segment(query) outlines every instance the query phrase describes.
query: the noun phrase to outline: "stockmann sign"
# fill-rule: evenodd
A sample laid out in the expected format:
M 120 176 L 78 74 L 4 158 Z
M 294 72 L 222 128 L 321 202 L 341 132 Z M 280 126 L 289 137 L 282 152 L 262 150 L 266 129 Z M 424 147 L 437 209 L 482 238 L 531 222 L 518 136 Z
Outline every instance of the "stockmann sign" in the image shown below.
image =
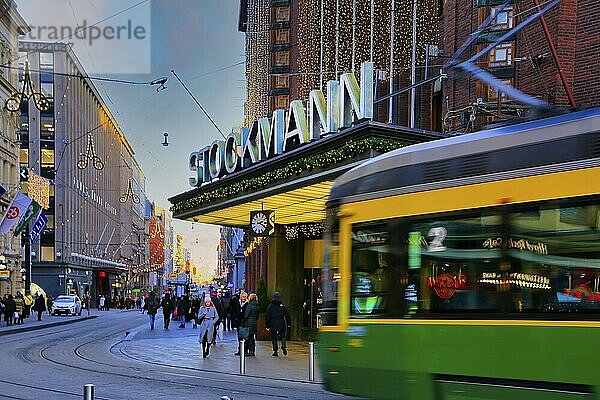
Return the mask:
M 215 140 L 212 144 L 190 154 L 188 167 L 196 175 L 189 178 L 190 185 L 196 187 L 290 150 L 296 147 L 319 139 L 324 135 L 335 133 L 342 129 L 351 127 L 355 120 L 373 119 L 374 98 L 373 83 L 374 66 L 372 62 L 366 62 L 361 65 L 361 74 L 360 87 L 353 73 L 345 73 L 340 76 L 339 81 L 332 80 L 327 82 L 327 100 L 321 90 L 312 90 L 309 95 L 308 110 L 304 108 L 303 102 L 299 100 L 291 101 L 289 111 L 280 109 L 274 111 L 271 119 L 264 117 L 254 122 L 251 128 L 243 128 L 240 133 L 230 133 L 225 140 Z

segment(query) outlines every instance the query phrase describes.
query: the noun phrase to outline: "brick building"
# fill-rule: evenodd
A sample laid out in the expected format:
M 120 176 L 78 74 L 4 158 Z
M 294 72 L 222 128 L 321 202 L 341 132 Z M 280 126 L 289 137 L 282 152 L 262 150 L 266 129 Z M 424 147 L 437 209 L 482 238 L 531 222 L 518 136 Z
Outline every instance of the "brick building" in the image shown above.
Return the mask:
M 559 107 L 581 109 L 599 106 L 600 74 L 597 67 L 600 56 L 600 26 L 595 17 L 599 5 L 596 0 L 561 0 L 554 8 L 544 15 L 551 40 L 555 48 L 566 82 L 567 90 L 561 80 L 558 66 L 554 59 L 540 20 L 536 20 L 516 35 L 512 40 L 501 43 L 480 60 L 479 66 L 488 70 L 495 76 L 526 93 L 544 100 Z M 447 55 L 453 54 L 479 25 L 493 12 L 496 16 L 493 24 L 478 37 L 467 53 L 471 55 L 537 11 L 534 0 L 512 1 L 503 11 L 499 13 L 500 0 L 445 0 L 441 27 L 444 33 L 442 45 Z M 469 131 L 475 130 L 494 120 L 523 114 L 528 112 L 503 94 L 499 96 L 494 89 L 463 75 L 452 74 L 443 84 L 443 113 L 446 117 L 443 126 L 444 132 Z M 574 104 L 570 102 L 567 94 L 568 90 L 572 91 Z M 542 7 L 548 4 L 540 1 Z

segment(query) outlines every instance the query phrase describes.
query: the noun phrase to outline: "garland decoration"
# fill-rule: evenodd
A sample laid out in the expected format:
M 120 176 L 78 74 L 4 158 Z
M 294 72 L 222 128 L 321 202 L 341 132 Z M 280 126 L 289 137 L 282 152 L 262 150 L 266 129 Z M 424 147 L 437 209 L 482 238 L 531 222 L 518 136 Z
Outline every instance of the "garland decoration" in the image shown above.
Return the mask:
M 399 139 L 368 138 L 359 140 L 350 140 L 340 147 L 326 151 L 322 153 L 305 157 L 291 161 L 284 166 L 265 173 L 258 177 L 245 179 L 227 186 L 202 193 L 195 197 L 178 202 L 171 207 L 171 211 L 175 213 L 190 209 L 217 200 L 225 198 L 245 192 L 256 190 L 277 182 L 316 168 L 322 168 L 338 164 L 358 156 L 369 150 L 383 153 L 403 147 L 404 142 Z
M 317 223 L 299 224 L 289 225 L 285 225 L 285 236 L 288 241 L 290 241 L 301 238 L 311 239 L 312 238 L 318 238 L 322 237 L 325 230 L 325 222 L 319 222 Z

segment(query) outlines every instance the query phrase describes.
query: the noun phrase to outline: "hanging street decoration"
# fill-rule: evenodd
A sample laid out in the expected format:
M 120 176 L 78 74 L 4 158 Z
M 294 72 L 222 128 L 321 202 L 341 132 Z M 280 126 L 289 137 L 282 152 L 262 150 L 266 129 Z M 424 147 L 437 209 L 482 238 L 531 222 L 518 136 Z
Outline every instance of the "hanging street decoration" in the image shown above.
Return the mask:
M 30 198 L 34 201 L 38 203 L 42 208 L 46 210 L 49 208 L 50 194 L 50 180 L 42 177 L 38 175 L 32 170 L 27 173 L 27 193 Z
M 129 179 L 127 192 L 122 194 L 118 201 L 121 203 L 126 203 L 129 197 L 130 198 L 131 197 L 133 203 L 138 204 L 140 204 L 141 201 L 139 196 L 133 192 L 133 181 L 130 177 Z
M 98 157 L 96 153 L 94 144 L 92 134 L 88 134 L 88 142 L 86 150 L 86 153 L 80 153 L 80 159 L 77 163 L 77 167 L 80 169 L 84 169 L 88 167 L 88 162 L 91 161 L 93 166 L 96 170 L 102 170 L 104 167 L 104 162 Z
M 288 241 L 291 241 L 296 239 L 303 238 L 310 239 L 319 238 L 323 235 L 325 228 L 325 222 L 316 222 L 318 223 L 299 224 L 289 225 L 285 225 L 285 236 Z
M 29 62 L 26 60 L 23 78 L 23 85 L 21 91 L 14 94 L 5 101 L 5 109 L 11 112 L 19 112 L 22 101 L 27 101 L 32 98 L 37 109 L 44 112 L 50 108 L 50 101 L 43 93 L 35 92 L 32 80 L 30 74 L 30 69 Z

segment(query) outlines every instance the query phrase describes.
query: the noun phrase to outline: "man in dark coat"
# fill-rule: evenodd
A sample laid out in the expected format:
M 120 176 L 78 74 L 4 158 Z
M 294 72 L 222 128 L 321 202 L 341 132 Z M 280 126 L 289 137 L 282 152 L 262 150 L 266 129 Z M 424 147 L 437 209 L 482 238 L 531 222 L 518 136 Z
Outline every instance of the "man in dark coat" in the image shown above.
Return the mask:
M 229 301 L 230 310 L 231 326 L 235 330 L 239 325 L 240 314 L 241 310 L 241 306 L 240 301 L 238 296 L 234 294 Z
M 259 312 L 258 299 L 257 294 L 253 293 L 248 297 L 249 301 L 245 310 L 243 319 L 240 326 L 249 328 L 248 338 L 246 340 L 248 356 L 255 356 L 255 337 Z
M 5 320 L 9 326 L 14 324 L 13 323 L 14 319 L 14 315 L 17 309 L 16 307 L 16 303 L 12 294 L 9 294 L 7 299 L 5 302 L 5 307 L 4 311 L 5 315 Z
M 150 326 L 150 330 L 154 330 L 155 317 L 158 309 L 160 306 L 160 300 L 156 298 L 155 293 L 152 291 L 149 296 L 148 299 L 147 309 L 149 318 Z
M 166 293 L 161 303 L 161 306 L 163 310 L 164 330 L 168 330 L 171 318 L 172 313 L 175 307 L 174 301 L 171 298 L 170 294 Z
M 186 295 L 182 295 L 177 305 L 177 313 L 180 320 L 179 328 L 185 328 L 186 318 L 187 313 L 188 315 L 189 307 L 189 303 Z
M 281 301 L 279 292 L 274 292 L 272 296 L 272 301 L 268 306 L 266 312 L 265 324 L 267 331 L 270 331 L 273 349 L 272 356 L 278 356 L 278 341 L 281 341 L 281 348 L 284 355 L 287 355 L 286 340 L 287 330 L 290 326 L 290 318 L 286 308 Z
M 34 305 L 35 310 L 37 313 L 38 317 L 38 321 L 42 321 L 42 313 L 47 310 L 46 309 L 46 302 L 44 296 L 40 294 L 35 300 Z
M 237 305 L 236 309 L 239 310 L 236 313 L 235 325 L 238 331 L 238 344 L 241 340 L 240 335 L 240 326 L 241 328 L 245 312 L 247 308 L 248 302 L 248 294 L 243 291 L 240 294 L 240 299 Z M 240 354 L 240 349 L 238 345 L 238 350 L 234 355 L 239 356 Z M 233 303 L 232 306 L 233 308 Z M 247 348 L 246 351 L 247 353 Z
M 211 300 L 213 304 L 214 305 L 218 315 L 218 320 L 215 322 L 212 340 L 212 344 L 215 345 L 216 343 L 217 331 L 221 322 L 223 321 L 224 311 L 223 306 L 219 297 L 216 291 L 212 291 L 214 292 L 211 292 Z

